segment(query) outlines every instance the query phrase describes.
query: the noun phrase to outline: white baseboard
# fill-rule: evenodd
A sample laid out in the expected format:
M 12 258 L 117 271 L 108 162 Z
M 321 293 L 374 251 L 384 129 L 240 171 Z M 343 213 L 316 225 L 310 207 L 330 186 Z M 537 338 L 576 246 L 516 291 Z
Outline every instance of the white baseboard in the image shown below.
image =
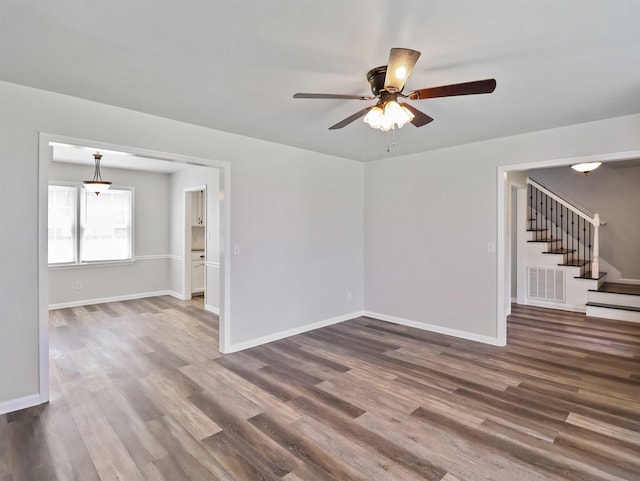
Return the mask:
M 516 297 L 512 297 L 511 299 L 511 303 L 517 303 L 517 299 Z
M 159 291 L 131 294 L 111 297 L 88 299 L 61 303 L 51 304 L 49 306 L 49 310 L 74 307 L 112 302 L 131 300 L 166 295 L 172 295 L 171 291 L 165 290 L 163 291 Z
M 640 279 L 621 278 L 619 279 L 618 279 L 614 282 L 620 283 L 638 285 L 640 285 Z
M 526 305 L 530 306 L 561 310 L 572 312 L 586 313 L 586 305 L 571 305 L 563 303 L 557 303 L 526 299 Z
M 474 341 L 496 346 L 503 346 L 506 344 L 499 341 L 498 337 L 492 337 L 469 332 L 421 322 L 401 318 L 384 314 L 368 311 L 364 311 L 364 316 L 370 317 L 379 320 L 389 322 L 414 328 L 447 335 L 450 336 Z
M 34 394 L 11 400 L 0 402 L 0 415 L 24 409 L 39 405 L 47 402 L 47 399 L 43 399 L 39 394 Z
M 247 349 L 306 332 L 350 320 L 364 315 L 363 311 L 357 311 L 355 312 L 316 322 L 302 326 L 253 339 L 234 344 L 230 344 L 225 351 L 225 353 L 231 353 Z
M 220 309 L 217 307 L 212 306 L 207 304 L 205 304 L 204 308 L 205 310 L 214 314 L 219 315 L 220 313 Z
M 170 290 L 166 292 L 169 295 L 180 300 L 188 300 L 192 297 L 187 297 L 180 293 Z

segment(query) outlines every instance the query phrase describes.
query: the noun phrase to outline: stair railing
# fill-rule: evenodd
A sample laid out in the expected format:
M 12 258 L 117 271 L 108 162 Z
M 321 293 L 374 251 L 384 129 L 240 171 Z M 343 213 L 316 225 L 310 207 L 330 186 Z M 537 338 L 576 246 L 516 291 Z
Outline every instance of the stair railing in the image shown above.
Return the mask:
M 600 274 L 599 265 L 599 227 L 604 224 L 598 213 L 592 214 L 586 212 L 559 195 L 532 179 L 527 178 L 529 219 L 530 229 L 535 232 L 535 240 L 549 240 L 552 244 L 552 250 L 568 253 L 569 263 L 579 266 L 586 262 L 589 267 L 588 271 L 591 278 L 598 279 Z

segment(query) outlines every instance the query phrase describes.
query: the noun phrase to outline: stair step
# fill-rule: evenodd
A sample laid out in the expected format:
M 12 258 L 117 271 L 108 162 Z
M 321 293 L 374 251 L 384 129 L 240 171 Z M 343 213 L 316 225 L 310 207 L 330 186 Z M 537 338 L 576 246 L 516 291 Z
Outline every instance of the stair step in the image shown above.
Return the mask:
M 533 240 L 529 240 L 526 242 L 538 242 L 553 243 L 562 242 L 562 239 L 535 239 Z
M 577 279 L 582 279 L 595 280 L 592 276 L 592 275 L 591 271 L 588 271 L 583 274 L 584 275 L 578 276 L 573 277 Z M 607 274 L 606 272 L 600 272 L 598 277 L 597 280 L 600 280 L 604 278 Z
M 589 264 L 589 261 L 576 259 L 577 260 L 573 260 L 566 262 L 568 263 L 557 264 L 560 266 L 582 267 Z
M 608 282 L 604 282 L 596 291 L 592 290 L 589 291 L 596 292 L 601 292 L 608 293 L 629 295 L 640 296 L 640 285 Z
M 592 302 L 587 302 L 586 307 L 586 315 L 592 317 L 597 317 L 609 319 L 613 319 L 640 323 L 640 307 L 625 306 L 621 306 L 613 304 L 608 304 Z
M 611 304 L 607 304 L 594 302 L 589 302 L 585 305 L 588 307 L 595 307 L 602 308 L 619 310 L 626 311 L 636 312 L 640 313 L 640 307 L 630 306 L 623 306 Z
M 541 232 L 549 230 L 548 228 L 538 228 L 534 229 L 527 229 L 527 232 Z
M 587 302 L 598 304 L 614 305 L 632 309 L 630 308 L 640 309 L 640 295 L 593 290 L 589 290 L 588 293 Z
M 542 253 L 545 254 L 567 254 L 572 253 L 577 251 L 574 249 L 570 249 L 560 248 L 562 249 L 557 249 L 545 252 Z

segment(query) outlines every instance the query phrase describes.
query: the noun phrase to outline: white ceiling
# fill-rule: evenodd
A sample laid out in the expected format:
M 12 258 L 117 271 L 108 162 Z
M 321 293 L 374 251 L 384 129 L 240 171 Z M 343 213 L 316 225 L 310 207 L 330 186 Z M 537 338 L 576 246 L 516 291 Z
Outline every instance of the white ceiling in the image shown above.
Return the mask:
M 345 0 L 200 0 L 56 1 L 0 0 L 0 79 L 80 97 L 265 140 L 363 161 L 640 112 L 640 0 L 419 0 L 415 1 Z M 386 64 L 390 47 L 407 47 L 423 52 L 406 86 L 407 90 L 494 77 L 498 82 L 494 94 L 418 101 L 412 103 L 436 120 L 420 129 L 409 125 L 396 131 L 396 147 L 386 153 L 387 135 L 357 121 L 341 130 L 330 131 L 326 128 L 369 104 L 359 101 L 291 99 L 294 92 L 320 92 L 369 95 L 365 74 L 370 68 Z

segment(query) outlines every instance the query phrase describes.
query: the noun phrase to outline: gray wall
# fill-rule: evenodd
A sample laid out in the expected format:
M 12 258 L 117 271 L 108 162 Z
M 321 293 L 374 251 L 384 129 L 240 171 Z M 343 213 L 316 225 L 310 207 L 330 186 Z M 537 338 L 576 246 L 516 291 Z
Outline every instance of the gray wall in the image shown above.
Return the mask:
M 365 172 L 365 310 L 420 323 L 442 326 L 467 333 L 497 337 L 497 255 L 487 253 L 487 241 L 497 238 L 497 170 L 499 166 L 640 149 L 640 115 L 635 115 L 504 138 L 366 163 Z
M 135 187 L 134 237 L 135 241 L 134 252 L 136 257 L 142 257 L 132 264 L 89 267 L 55 267 L 49 269 L 49 304 L 53 305 L 70 303 L 129 295 L 134 295 L 169 290 L 169 234 L 170 228 L 169 209 L 170 195 L 168 174 L 101 167 L 103 178 L 112 181 L 114 185 Z M 54 162 L 49 165 L 49 180 L 80 182 L 92 176 L 92 166 Z M 75 288 L 77 282 L 81 282 L 82 289 Z M 164 256 L 157 258 L 144 258 L 144 256 Z
M 604 163 L 601 167 L 587 175 L 576 172 L 568 167 L 536 170 L 531 173 L 544 184 L 594 213 L 599 213 L 606 221 L 606 225 L 600 228 L 600 256 L 621 273 L 622 278 L 640 280 L 640 161 L 635 161 L 630 163 Z
M 38 287 L 38 134 L 42 132 L 227 162 L 231 162 L 231 239 L 242 247 L 242 254 L 231 259 L 231 337 L 234 344 L 359 311 L 363 308 L 362 278 L 363 272 L 363 164 L 356 162 L 249 138 L 6 82 L 0 82 L 0 178 L 9 180 L 0 191 L 0 222 L 3 228 L 11 227 L 11 235 L 0 236 L 0 403 L 38 393 L 39 327 L 37 291 Z M 345 297 L 349 290 L 354 296 L 350 303 Z

